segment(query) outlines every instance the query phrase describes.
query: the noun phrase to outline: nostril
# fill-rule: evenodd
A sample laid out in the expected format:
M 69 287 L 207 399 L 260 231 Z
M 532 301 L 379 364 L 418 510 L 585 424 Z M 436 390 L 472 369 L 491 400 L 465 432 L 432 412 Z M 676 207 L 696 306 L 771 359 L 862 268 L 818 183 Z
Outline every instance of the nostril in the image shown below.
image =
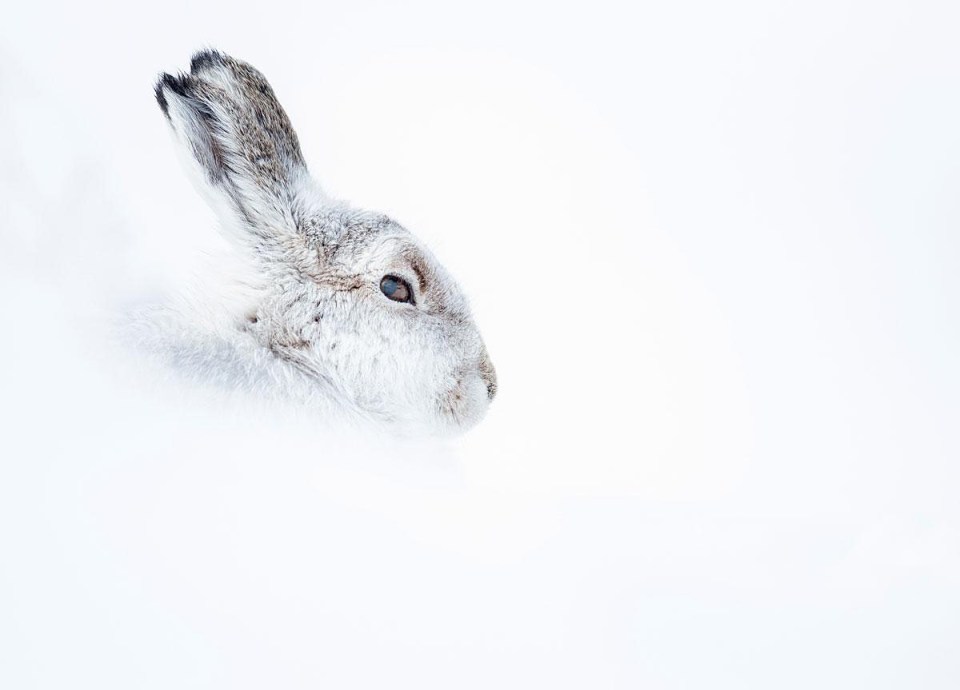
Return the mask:
M 497 389 L 497 379 L 495 369 L 488 355 L 485 352 L 479 366 L 480 374 L 486 385 L 488 393 L 488 398 L 491 402 L 496 395 Z
M 491 402 L 493 400 L 496 394 L 497 389 L 497 385 L 495 380 L 485 378 L 488 394 L 488 398 Z

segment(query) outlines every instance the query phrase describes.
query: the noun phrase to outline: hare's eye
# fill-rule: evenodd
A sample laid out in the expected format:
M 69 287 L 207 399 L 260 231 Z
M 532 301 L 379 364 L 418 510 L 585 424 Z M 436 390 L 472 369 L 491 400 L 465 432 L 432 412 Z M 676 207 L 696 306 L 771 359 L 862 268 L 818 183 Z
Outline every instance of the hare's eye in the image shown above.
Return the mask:
M 383 294 L 393 301 L 411 303 L 413 302 L 413 293 L 408 283 L 401 278 L 391 275 L 387 275 L 382 278 L 380 285 L 381 290 Z

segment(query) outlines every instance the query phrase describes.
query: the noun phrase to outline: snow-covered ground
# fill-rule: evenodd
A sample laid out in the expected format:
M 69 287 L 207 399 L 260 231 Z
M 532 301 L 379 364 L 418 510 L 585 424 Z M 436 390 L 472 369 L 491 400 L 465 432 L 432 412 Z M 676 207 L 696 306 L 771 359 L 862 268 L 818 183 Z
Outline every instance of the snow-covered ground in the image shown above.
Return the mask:
M 513 0 L 458 7 L 440 2 L 182 2 L 152 6 L 98 1 L 10 6 L 0 24 L 0 688 L 960 688 L 960 202 L 960 9 L 948 2 L 537 3 Z M 157 71 L 184 68 L 193 50 L 210 44 L 250 61 L 267 75 L 296 125 L 310 168 L 333 194 L 388 212 L 429 242 L 466 289 L 497 368 L 501 389 L 486 421 L 460 439 L 438 443 L 354 438 L 321 430 L 311 415 L 158 381 L 108 335 L 114 315 L 181 285 L 199 271 L 217 242 L 212 218 L 180 168 L 151 90 Z

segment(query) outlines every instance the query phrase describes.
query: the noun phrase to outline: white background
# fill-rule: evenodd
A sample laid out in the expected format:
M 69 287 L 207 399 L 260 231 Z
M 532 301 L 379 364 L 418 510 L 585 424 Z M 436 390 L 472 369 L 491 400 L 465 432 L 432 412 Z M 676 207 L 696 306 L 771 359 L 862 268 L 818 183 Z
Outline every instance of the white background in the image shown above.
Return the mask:
M 958 6 L 948 2 L 506 3 L 262 2 L 15 4 L 3 9 L 0 42 L 0 688 L 960 688 L 960 364 L 960 51 Z M 308 418 L 139 385 L 101 326 L 116 310 L 176 286 L 197 269 L 215 230 L 212 219 L 181 171 L 151 89 L 158 72 L 186 68 L 193 50 L 214 45 L 265 71 L 296 126 L 311 169 L 331 193 L 389 213 L 429 242 L 466 289 L 498 370 L 501 391 L 484 423 L 447 444 L 353 447 L 317 433 Z

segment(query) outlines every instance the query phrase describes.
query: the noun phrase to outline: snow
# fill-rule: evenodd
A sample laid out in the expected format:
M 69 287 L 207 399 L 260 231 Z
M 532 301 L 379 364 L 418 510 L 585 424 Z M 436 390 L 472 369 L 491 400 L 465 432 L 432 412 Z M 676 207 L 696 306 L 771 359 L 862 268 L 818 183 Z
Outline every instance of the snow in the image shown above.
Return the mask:
M 98 1 L 11 7 L 0 34 L 0 688 L 384 688 L 956 688 L 960 682 L 960 510 L 957 506 L 960 394 L 960 246 L 957 7 L 937 2 L 558 4 L 496 1 L 472 8 L 439 3 L 174 3 L 150 8 Z M 324 431 L 302 410 L 275 409 L 152 378 L 109 334 L 115 313 L 183 285 L 218 247 L 211 216 L 182 173 L 151 91 L 156 72 L 186 67 L 191 52 L 207 44 L 234 54 L 264 70 L 291 116 L 311 169 L 334 194 L 388 212 L 429 242 L 467 291 L 499 374 L 499 394 L 483 424 L 454 442 L 387 441 Z

